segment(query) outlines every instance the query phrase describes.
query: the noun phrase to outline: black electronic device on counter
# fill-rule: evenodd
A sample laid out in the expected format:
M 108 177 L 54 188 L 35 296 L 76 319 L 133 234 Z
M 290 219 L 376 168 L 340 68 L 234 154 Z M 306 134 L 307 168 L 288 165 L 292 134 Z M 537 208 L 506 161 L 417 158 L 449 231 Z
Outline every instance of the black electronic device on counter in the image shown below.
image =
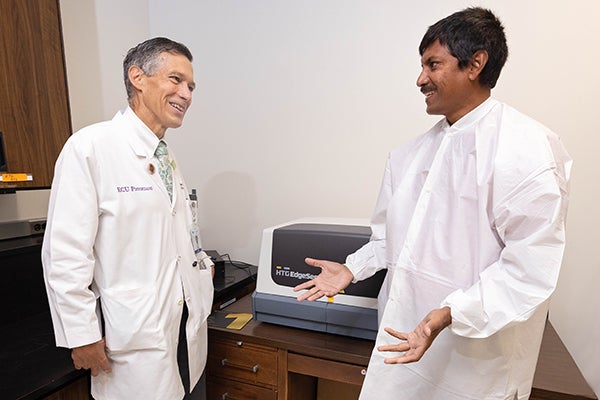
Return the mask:
M 223 282 L 225 279 L 225 262 L 217 251 L 213 250 L 205 250 L 205 252 L 211 259 L 214 264 L 214 271 L 213 282 Z
M 241 261 L 231 260 L 228 254 L 219 255 L 216 251 L 210 250 L 204 250 L 211 258 L 215 264 L 215 277 L 213 280 L 214 290 L 213 305 L 212 310 L 220 310 L 240 299 L 246 295 L 252 293 L 256 287 L 257 271 L 258 267 Z

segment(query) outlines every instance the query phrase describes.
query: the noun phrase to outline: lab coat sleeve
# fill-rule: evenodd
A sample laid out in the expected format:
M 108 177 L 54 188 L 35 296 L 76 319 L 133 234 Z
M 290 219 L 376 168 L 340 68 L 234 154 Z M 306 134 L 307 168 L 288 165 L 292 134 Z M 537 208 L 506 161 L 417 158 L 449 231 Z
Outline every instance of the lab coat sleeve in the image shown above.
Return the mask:
M 96 312 L 96 297 L 90 288 L 94 272 L 94 261 L 93 246 L 98 225 L 98 206 L 93 174 L 94 162 L 90 152 L 75 137 L 71 137 L 63 149 L 56 165 L 50 198 L 47 223 L 42 253 L 44 273 L 57 346 L 71 348 L 95 342 L 101 339 L 100 327 Z
M 372 234 L 369 242 L 354 253 L 347 257 L 345 264 L 354 275 L 353 283 L 366 279 L 372 276 L 379 270 L 386 268 L 385 256 L 386 252 L 385 244 L 386 234 L 386 219 L 387 209 L 392 197 L 392 186 L 391 179 L 390 158 L 388 157 L 380 191 L 373 216 L 371 220 L 371 228 Z
M 475 338 L 485 338 L 504 328 L 528 319 L 539 306 L 547 302 L 556 287 L 562 260 L 565 241 L 565 222 L 568 199 L 568 183 L 572 161 L 560 143 L 548 145 L 553 148 L 555 159 L 539 166 L 515 187 L 502 187 L 504 182 L 503 175 L 510 176 L 508 170 L 496 176 L 494 187 L 495 193 L 501 193 L 501 198 L 493 200 L 492 212 L 496 231 L 505 246 L 500 254 L 499 259 L 481 272 L 479 281 L 467 289 L 454 291 L 440 305 L 451 307 L 452 321 L 450 329 L 457 335 Z

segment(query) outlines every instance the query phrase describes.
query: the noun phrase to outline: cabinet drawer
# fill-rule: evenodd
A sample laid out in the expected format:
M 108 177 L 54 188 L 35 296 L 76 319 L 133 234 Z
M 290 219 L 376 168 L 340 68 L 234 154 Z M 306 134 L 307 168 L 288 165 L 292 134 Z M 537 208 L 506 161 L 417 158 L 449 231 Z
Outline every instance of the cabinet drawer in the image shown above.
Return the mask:
M 362 366 L 344 363 L 297 354 L 292 353 L 288 353 L 288 371 L 305 375 L 314 376 L 339 382 L 362 386 L 366 373 L 366 367 Z
M 207 400 L 276 400 L 277 396 L 276 390 L 235 381 L 213 377 L 207 379 Z
M 225 339 L 214 339 L 209 342 L 207 369 L 208 375 L 237 380 L 249 383 L 273 386 L 277 386 L 277 350 L 273 348 L 240 341 Z

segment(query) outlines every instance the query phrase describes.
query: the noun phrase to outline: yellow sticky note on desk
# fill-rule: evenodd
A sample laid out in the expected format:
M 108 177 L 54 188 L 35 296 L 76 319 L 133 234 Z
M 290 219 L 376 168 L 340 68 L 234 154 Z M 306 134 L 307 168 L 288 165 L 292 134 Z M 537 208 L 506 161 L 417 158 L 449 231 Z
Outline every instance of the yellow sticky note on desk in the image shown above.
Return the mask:
M 225 328 L 230 329 L 234 329 L 238 330 L 243 328 L 252 318 L 252 314 L 248 313 L 231 313 L 227 315 L 226 314 L 225 318 L 234 318 L 234 321 L 233 321 Z

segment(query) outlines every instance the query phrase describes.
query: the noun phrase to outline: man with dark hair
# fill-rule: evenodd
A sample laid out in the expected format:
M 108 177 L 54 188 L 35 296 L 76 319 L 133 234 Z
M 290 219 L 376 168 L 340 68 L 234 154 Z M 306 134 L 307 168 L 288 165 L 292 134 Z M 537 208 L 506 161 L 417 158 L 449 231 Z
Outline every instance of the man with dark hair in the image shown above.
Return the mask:
M 494 88 L 501 71 L 508 57 L 508 49 L 502 24 L 493 13 L 488 10 L 480 8 L 470 8 L 463 12 L 455 13 L 431 26 L 424 36 L 419 46 L 419 53 L 422 57 L 425 50 L 438 41 L 440 45 L 446 46 L 450 54 L 458 60 L 458 67 L 462 69 L 468 66 L 475 52 L 483 50 L 487 53 L 488 60 L 479 77 L 479 83 L 490 88 Z
M 181 126 L 185 114 L 190 106 L 195 85 L 190 51 L 183 45 L 166 38 L 153 38 L 129 50 L 123 64 L 129 107 L 110 120 L 85 127 L 71 136 L 65 145 L 56 164 L 42 253 L 44 272 L 57 345 L 71 349 L 75 368 L 91 369 L 92 394 L 96 400 L 133 399 L 202 399 L 203 395 L 197 384 L 206 363 L 207 341 L 207 320 L 212 304 L 212 262 L 200 248 L 195 201 L 190 195 L 172 152 L 167 149 L 164 137 L 167 129 Z
M 556 135 L 544 126 L 490 96 L 508 54 L 503 26 L 491 11 L 480 8 L 468 8 L 443 19 L 429 28 L 419 48 L 422 67 L 417 83 L 425 98 L 428 113 L 445 116 L 432 129 L 390 153 L 371 225 L 371 241 L 346 259 L 345 265 L 323 260 L 306 259 L 307 263 L 323 270 L 316 278 L 297 286 L 296 290 L 308 289 L 298 299 L 315 300 L 323 296 L 333 296 L 352 282 L 365 279 L 384 267 L 388 270 L 379 298 L 380 327 L 361 394 L 362 400 L 395 398 L 435 400 L 528 399 L 530 392 L 550 298 L 556 286 L 564 249 L 569 177 L 572 161 Z

